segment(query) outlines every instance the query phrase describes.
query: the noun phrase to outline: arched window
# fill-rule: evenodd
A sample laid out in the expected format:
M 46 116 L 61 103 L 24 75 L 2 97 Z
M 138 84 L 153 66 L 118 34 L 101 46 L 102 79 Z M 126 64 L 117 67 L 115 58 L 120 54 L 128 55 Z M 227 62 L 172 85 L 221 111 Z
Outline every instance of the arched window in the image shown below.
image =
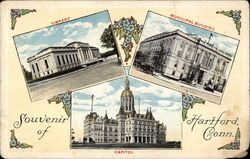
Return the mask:
M 192 46 L 190 45 L 187 50 L 185 55 L 185 59 L 188 59 L 190 57 L 192 50 Z
M 202 65 L 205 66 L 206 66 L 206 65 L 208 58 L 208 53 L 206 52 L 202 60 Z

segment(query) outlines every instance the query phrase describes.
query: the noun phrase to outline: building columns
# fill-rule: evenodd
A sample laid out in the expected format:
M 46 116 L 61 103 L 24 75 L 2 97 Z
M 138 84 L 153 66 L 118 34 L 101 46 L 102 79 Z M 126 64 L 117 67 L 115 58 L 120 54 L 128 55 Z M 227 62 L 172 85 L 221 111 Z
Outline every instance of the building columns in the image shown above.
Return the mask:
M 134 136 L 131 136 L 130 144 L 131 143 L 135 143 L 135 141 Z

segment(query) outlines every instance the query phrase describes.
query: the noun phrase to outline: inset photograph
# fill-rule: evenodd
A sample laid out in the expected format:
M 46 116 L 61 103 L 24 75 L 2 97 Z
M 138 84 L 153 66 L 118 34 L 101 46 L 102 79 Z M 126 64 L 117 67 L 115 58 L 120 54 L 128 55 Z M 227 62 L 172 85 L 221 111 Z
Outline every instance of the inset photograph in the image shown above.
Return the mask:
M 142 149 L 146 148 L 181 149 L 182 133 L 182 119 L 181 114 L 182 100 L 182 96 L 179 92 L 140 80 L 128 77 L 130 78 L 122 78 L 78 91 L 73 92 L 72 103 L 71 130 L 71 149 L 77 149 L 100 148 L 104 149 L 121 148 L 138 148 Z
M 13 38 L 27 84 L 31 100 L 32 101 L 47 98 L 66 91 L 72 91 L 124 76 L 124 72 L 116 44 L 111 28 L 111 21 L 108 11 L 103 11 L 94 14 L 44 28 L 14 36 Z
M 147 15 L 137 51 L 133 63 L 132 67 L 130 70 L 129 75 L 133 76 L 182 92 L 197 96 L 214 103 L 220 104 L 225 88 L 234 60 L 239 43 L 239 40 L 214 32 L 207 30 L 179 21 L 154 13 L 149 11 Z

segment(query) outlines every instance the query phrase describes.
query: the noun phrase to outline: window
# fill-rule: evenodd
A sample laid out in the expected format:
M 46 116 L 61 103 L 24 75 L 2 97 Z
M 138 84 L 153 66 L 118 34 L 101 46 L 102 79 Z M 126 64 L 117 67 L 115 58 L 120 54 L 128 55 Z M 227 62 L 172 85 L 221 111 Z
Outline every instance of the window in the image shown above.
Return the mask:
M 207 66 L 210 68 L 211 68 L 213 62 L 213 58 L 210 58 Z
M 180 78 L 181 80 L 183 76 L 183 73 L 181 73 Z
M 47 70 L 49 68 L 47 60 L 43 61 L 45 62 L 46 68 Z
M 69 55 L 65 55 L 66 57 L 67 63 L 69 63 L 68 56 Z
M 175 71 L 174 72 L 173 70 L 172 75 L 175 75 Z
M 71 54 L 70 56 L 69 54 L 70 62 L 73 63 L 72 60 Z
M 39 68 L 37 62 L 36 65 L 38 71 L 39 73 Z
M 208 58 L 208 53 L 205 53 L 205 54 L 202 60 L 202 65 L 205 66 L 206 66 L 206 65 Z
M 184 70 L 185 69 L 185 65 L 184 63 L 182 69 Z
M 199 59 L 200 55 L 200 54 L 201 53 L 197 54 L 195 62 L 197 63 Z
M 79 61 L 79 59 L 77 55 L 78 54 L 75 54 L 76 56 L 77 61 Z
M 175 67 L 177 67 L 179 62 L 177 59 L 176 62 L 174 66 Z
M 186 53 L 185 58 L 186 59 L 188 59 L 190 55 L 192 50 L 192 46 L 189 46 Z
M 226 63 L 224 60 L 223 65 L 221 69 L 222 74 L 225 70 L 226 64 Z
M 58 55 L 57 58 L 59 65 L 61 65 L 60 57 Z
M 179 50 L 178 49 L 177 56 L 181 57 L 182 56 L 182 52 L 183 51 Z
M 35 74 L 35 69 L 33 64 L 32 67 L 33 71 Z
M 62 54 L 62 59 L 64 65 L 65 63 L 64 54 L 63 56 Z

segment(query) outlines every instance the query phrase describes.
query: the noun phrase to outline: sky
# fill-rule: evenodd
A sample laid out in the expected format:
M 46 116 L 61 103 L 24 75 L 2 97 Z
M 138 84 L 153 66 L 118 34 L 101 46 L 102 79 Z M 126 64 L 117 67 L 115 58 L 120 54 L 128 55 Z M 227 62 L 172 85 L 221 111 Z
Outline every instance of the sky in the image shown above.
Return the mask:
M 27 62 L 27 58 L 31 56 L 48 47 L 55 46 L 64 46 L 74 41 L 86 42 L 93 46 L 98 47 L 101 53 L 108 51 L 108 49 L 101 47 L 102 43 L 100 41 L 101 34 L 103 33 L 104 29 L 108 27 L 111 22 L 108 11 L 103 11 L 98 13 L 88 16 L 73 20 L 63 23 L 56 25 L 50 26 L 45 28 L 15 36 L 14 37 L 15 44 L 20 58 L 21 63 L 26 69 L 30 71 L 29 66 Z
M 133 93 L 135 101 L 135 109 L 138 113 L 138 99 L 140 96 L 140 113 L 145 115 L 146 109 L 150 107 L 156 120 L 164 123 L 167 127 L 167 141 L 181 141 L 182 118 L 181 117 L 181 93 L 153 84 L 131 77 L 129 77 L 130 85 L 130 89 Z M 122 92 L 125 88 L 125 78 L 121 78 L 116 80 L 78 91 L 73 93 L 72 118 L 71 125 L 75 132 L 76 141 L 83 138 L 83 122 L 86 115 L 90 113 L 91 107 L 91 95 L 94 94 L 94 104 L 93 108 L 94 112 L 97 112 L 100 116 L 104 116 L 107 109 L 108 118 L 116 119 L 116 115 L 119 111 L 120 105 L 120 96 Z
M 208 41 L 210 35 L 212 32 L 213 36 L 211 38 L 209 43 L 219 47 L 217 48 L 219 49 L 234 56 L 236 52 L 238 44 L 239 44 L 239 40 L 234 39 L 214 32 L 207 30 L 188 24 L 160 15 L 152 12 L 148 12 L 148 14 L 146 18 L 140 41 L 144 40 L 144 39 L 157 34 L 164 32 L 170 32 L 178 29 L 185 33 L 191 34 L 195 34 L 197 35 L 204 40 Z

